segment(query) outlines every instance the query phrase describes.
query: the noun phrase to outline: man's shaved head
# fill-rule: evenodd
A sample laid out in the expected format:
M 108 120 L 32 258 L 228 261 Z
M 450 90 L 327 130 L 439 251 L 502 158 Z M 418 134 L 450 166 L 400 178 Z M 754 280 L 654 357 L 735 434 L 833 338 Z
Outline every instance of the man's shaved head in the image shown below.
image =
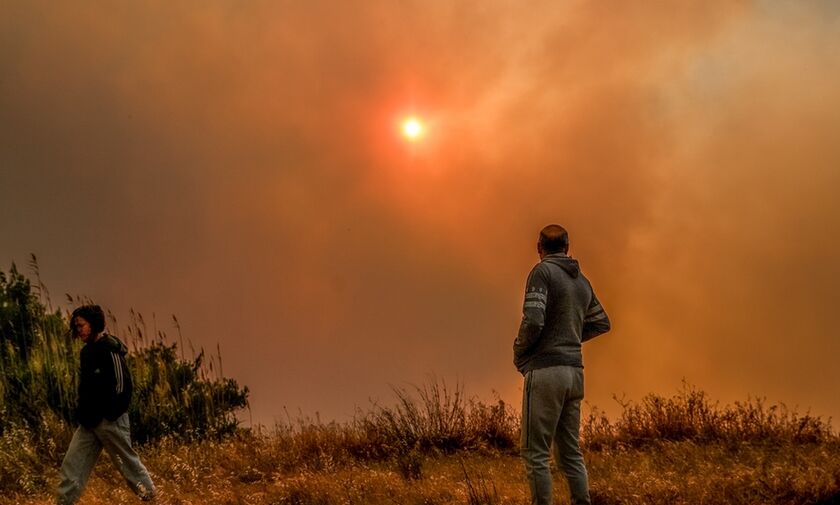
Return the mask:
M 545 254 L 551 254 L 560 252 L 567 253 L 569 248 L 569 239 L 567 231 L 561 226 L 556 224 L 550 224 L 542 229 L 539 236 L 538 247 L 538 251 Z

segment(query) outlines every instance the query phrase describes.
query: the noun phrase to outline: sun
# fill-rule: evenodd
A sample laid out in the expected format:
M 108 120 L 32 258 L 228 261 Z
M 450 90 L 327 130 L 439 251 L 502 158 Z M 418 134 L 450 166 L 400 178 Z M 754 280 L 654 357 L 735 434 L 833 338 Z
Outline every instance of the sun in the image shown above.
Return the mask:
M 424 135 L 425 131 L 424 125 L 420 119 L 413 116 L 411 116 L 406 118 L 402 121 L 401 128 L 402 133 L 405 138 L 411 141 L 419 140 Z

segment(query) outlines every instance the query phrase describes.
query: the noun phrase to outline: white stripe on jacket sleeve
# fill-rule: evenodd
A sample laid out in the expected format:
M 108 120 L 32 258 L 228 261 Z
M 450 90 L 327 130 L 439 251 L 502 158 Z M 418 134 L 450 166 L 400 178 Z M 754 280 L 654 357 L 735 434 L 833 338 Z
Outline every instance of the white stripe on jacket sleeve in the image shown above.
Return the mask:
M 112 360 L 114 364 L 114 368 L 116 381 L 116 393 L 121 394 L 124 388 L 123 377 L 123 372 L 119 356 L 117 353 L 113 352 L 111 354 Z

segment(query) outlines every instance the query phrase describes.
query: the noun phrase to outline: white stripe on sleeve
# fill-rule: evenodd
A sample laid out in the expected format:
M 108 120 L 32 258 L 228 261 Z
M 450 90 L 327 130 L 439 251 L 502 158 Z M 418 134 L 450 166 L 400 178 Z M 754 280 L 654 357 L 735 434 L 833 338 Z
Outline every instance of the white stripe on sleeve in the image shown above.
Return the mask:
M 124 386 L 123 381 L 123 373 L 122 368 L 119 357 L 116 353 L 112 352 L 112 360 L 114 364 L 115 375 L 116 381 L 116 390 L 117 394 L 122 394 Z

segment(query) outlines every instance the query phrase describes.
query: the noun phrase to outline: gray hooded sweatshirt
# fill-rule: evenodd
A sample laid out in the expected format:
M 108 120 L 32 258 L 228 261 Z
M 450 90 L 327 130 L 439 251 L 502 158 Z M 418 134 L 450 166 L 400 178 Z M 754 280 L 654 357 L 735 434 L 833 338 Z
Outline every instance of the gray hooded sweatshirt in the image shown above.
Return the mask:
M 609 318 L 595 295 L 589 282 L 581 272 L 577 261 L 562 253 L 548 254 L 532 270 L 528 278 L 523 309 L 523 316 L 517 337 L 513 345 L 515 366 L 523 375 L 531 370 L 560 365 L 583 367 L 581 343 L 608 331 L 610 327 Z

